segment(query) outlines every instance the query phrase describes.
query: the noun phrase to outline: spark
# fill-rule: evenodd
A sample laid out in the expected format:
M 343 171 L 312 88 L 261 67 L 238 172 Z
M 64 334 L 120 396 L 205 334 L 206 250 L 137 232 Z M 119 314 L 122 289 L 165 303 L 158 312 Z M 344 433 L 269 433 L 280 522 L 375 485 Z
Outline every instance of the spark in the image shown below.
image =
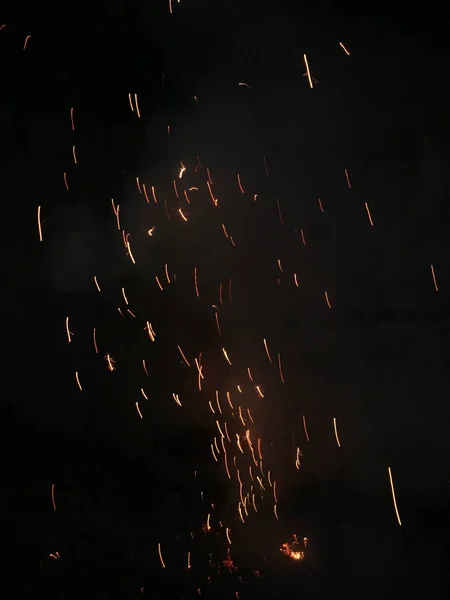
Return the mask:
M 70 110 L 70 114 L 71 126 L 73 132 L 75 130 L 74 119 L 74 109 L 73 106 Z
M 79 374 L 77 370 L 75 373 L 75 375 L 76 381 L 78 386 L 80 390 L 81 391 L 82 391 L 82 387 L 79 379 Z
M 93 331 L 93 341 L 96 354 L 98 354 L 98 350 L 96 338 L 96 329 L 94 326 Z
M 53 483 L 51 487 L 51 494 L 53 509 L 56 513 L 55 493 L 55 484 Z
M 367 202 L 365 202 L 365 206 L 369 220 L 371 226 L 373 227 L 374 225 L 371 214 L 369 207 Z
M 139 119 L 141 117 L 139 107 L 137 94 L 134 95 L 135 100 L 136 112 Z
M 166 568 L 166 566 L 163 559 L 161 549 L 161 545 L 158 541 L 158 552 L 160 560 L 160 561 L 162 568 Z
M 244 82 L 239 82 L 238 84 L 239 86 L 243 86 L 249 89 L 254 89 L 246 83 Z
M 194 267 L 194 282 L 195 290 L 197 298 L 199 297 L 198 281 L 197 276 L 197 267 Z
M 178 394 L 172 393 L 172 395 L 176 403 L 181 407 L 182 405 L 180 400 Z
M 435 274 L 435 272 L 433 264 L 431 264 L 431 271 L 434 284 L 434 286 L 437 293 L 439 290 Z
M 37 209 L 37 213 L 38 229 L 39 241 L 42 242 L 43 240 L 42 230 L 41 223 L 41 206 L 39 205 Z
M 402 524 L 397 506 L 395 493 L 393 481 L 391 469 L 390 465 L 388 468 L 388 472 L 389 476 L 392 495 L 395 511 L 397 519 L 399 525 L 402 526 Z
M 339 448 L 341 447 L 341 446 L 338 434 L 337 426 L 337 422 L 335 417 L 333 417 L 333 420 L 334 430 L 336 442 Z
M 143 419 L 143 416 L 141 412 L 139 407 L 139 403 L 137 402 L 136 401 L 135 405 L 138 413 L 141 419 Z
M 78 164 L 77 163 L 76 148 L 74 144 L 72 147 L 72 152 L 74 163 L 74 164 Z
M 31 35 L 27 35 L 24 42 L 23 50 L 26 50 L 27 48 L 28 42 L 31 38 L 32 37 Z
M 329 298 L 328 293 L 326 290 L 324 294 L 325 296 L 325 298 L 327 305 L 330 309 L 332 308 L 331 305 Z
M 69 317 L 67 316 L 65 321 L 67 338 L 68 338 L 68 343 L 71 343 L 72 339 L 71 336 L 74 334 L 70 332 L 69 327 Z
M 184 353 L 179 345 L 177 347 L 184 361 L 188 367 L 191 367 L 191 365 L 187 359 Z
M 229 358 L 226 350 L 224 349 L 226 348 L 222 348 L 222 352 L 223 352 L 225 358 L 229 364 L 231 367 L 232 365 L 232 364 Z
M 308 442 L 310 442 L 310 438 L 309 437 L 306 423 L 306 419 L 305 415 L 302 416 L 304 431 L 305 435 Z
M 181 207 L 180 209 L 179 207 L 178 211 L 180 215 L 185 222 L 189 221 L 188 220 L 182 211 Z
M 303 55 L 303 56 L 306 68 L 306 72 L 308 79 L 310 88 L 312 89 L 313 88 L 313 84 L 310 73 L 309 66 L 306 54 Z
M 350 181 L 349 174 L 346 168 L 344 170 L 346 178 L 347 183 L 349 188 L 351 188 L 352 187 Z
M 339 46 L 343 49 L 347 56 L 350 56 L 350 52 L 347 49 L 342 42 L 339 42 Z
M 101 288 L 100 287 L 96 276 L 93 277 L 94 281 L 94 282 L 97 288 L 98 292 L 101 292 Z
M 113 358 L 111 357 L 109 353 L 104 357 L 107 363 L 107 367 L 110 372 L 113 372 L 115 369 L 115 362 Z
M 268 357 L 270 363 L 272 363 L 272 359 L 269 351 L 266 339 L 264 337 L 263 341 L 267 357 Z

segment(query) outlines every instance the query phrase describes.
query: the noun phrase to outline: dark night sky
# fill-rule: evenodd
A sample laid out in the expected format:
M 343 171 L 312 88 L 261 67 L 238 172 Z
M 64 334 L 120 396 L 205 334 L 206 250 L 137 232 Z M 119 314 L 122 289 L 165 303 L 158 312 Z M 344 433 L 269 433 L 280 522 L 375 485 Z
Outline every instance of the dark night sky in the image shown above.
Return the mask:
M 14 414 L 17 430 L 33 431 L 29 449 L 59 443 L 141 457 L 150 470 L 215 469 L 209 446 L 216 429 L 208 405 L 215 392 L 245 387 L 243 405 L 258 413 L 257 433 L 270 450 L 279 488 L 279 514 L 283 516 L 283 500 L 292 519 L 300 487 L 340 480 L 357 498 L 371 490 L 385 499 L 387 517 L 396 526 L 386 467 L 392 465 L 400 511 L 408 517 L 418 509 L 407 498 L 424 497 L 424 503 L 448 501 L 450 475 L 448 314 L 450 281 L 446 267 L 449 248 L 448 51 L 440 10 L 397 16 L 381 2 L 368 9 L 322 1 L 314 10 L 292 3 L 182 0 L 169 16 L 167 2 L 117 2 L 51 7 L 41 3 L 0 18 L 0 54 L 2 61 L 0 188 L 3 201 L 3 410 Z M 131 264 L 115 224 L 111 198 L 121 207 L 122 228 L 129 233 L 136 265 Z M 191 361 L 202 352 L 205 390 L 197 392 L 196 370 L 180 363 L 179 343 Z M 264 390 L 265 399 L 258 399 L 245 373 L 249 365 Z M 224 303 L 219 312 L 223 338 L 218 336 L 213 315 L 224 281 Z M 120 288 L 124 287 L 136 318 L 122 319 L 117 308 L 126 309 Z M 157 206 L 138 192 L 136 177 L 159 197 Z M 154 278 L 164 280 L 164 264 L 177 279 L 160 292 Z M 206 167 L 210 170 L 220 208 L 214 207 L 208 193 Z M 302 56 L 305 52 L 317 84 L 309 90 Z M 130 110 L 127 94 L 138 94 L 141 118 Z M 43 243 L 38 242 L 36 206 L 42 205 Z M 143 329 L 147 320 L 154 325 L 158 340 L 153 345 Z M 109 374 L 103 357 L 108 352 L 117 360 L 117 370 Z M 303 451 L 302 473 L 294 468 L 296 445 Z M 275 361 L 282 353 L 285 384 L 281 384 Z M 336 447 L 332 417 L 337 417 L 342 448 Z M 74 342 L 67 344 L 64 321 L 69 316 Z M 311 443 L 305 441 L 301 416 L 306 414 Z M 100 354 L 94 355 L 92 328 L 97 329 Z M 181 190 L 198 186 L 187 205 Z M 200 298 L 195 295 L 193 268 L 198 268 Z M 266 337 L 274 360 L 271 366 L 263 350 Z M 224 222 L 237 247 L 224 237 L 220 223 Z M 233 278 L 233 303 L 227 300 L 228 279 Z M 220 348 L 228 350 L 234 366 L 228 368 Z M 77 390 L 74 372 L 79 371 L 84 391 Z M 140 361 L 146 357 L 151 377 L 146 377 Z M 178 178 L 181 159 L 188 169 L 182 180 Z M 434 288 L 430 264 L 434 265 L 439 291 Z M 176 406 L 171 393 L 178 393 L 184 407 Z M 374 226 L 370 226 L 364 203 L 368 202 Z M 70 108 L 74 108 L 75 131 L 71 131 Z M 103 288 L 100 295 L 94 287 L 94 274 Z M 177 211 L 180 206 L 189 219 L 185 224 Z M 144 417 L 141 421 L 134 405 L 138 400 Z M 349 170 L 352 188 L 347 187 L 344 170 Z M 239 172 L 245 193 L 241 194 L 236 180 Z M 173 179 L 179 184 L 180 199 L 174 194 Z M 330 295 L 331 311 L 325 303 L 324 290 Z M 284 225 L 276 211 L 279 198 Z M 232 503 L 232 491 L 222 495 Z M 66 171 L 70 190 L 63 186 Z M 24 52 L 25 36 L 32 35 Z M 20 452 L 27 453 L 26 437 Z

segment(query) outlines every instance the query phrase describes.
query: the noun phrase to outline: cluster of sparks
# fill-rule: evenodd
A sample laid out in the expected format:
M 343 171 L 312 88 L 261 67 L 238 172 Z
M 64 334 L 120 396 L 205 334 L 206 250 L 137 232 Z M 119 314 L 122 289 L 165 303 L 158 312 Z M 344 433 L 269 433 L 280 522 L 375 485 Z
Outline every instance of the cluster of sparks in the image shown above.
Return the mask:
M 267 450 L 259 432 L 258 408 L 261 402 L 268 402 L 264 390 L 264 382 L 255 379 L 251 365 L 236 364 L 231 351 L 222 342 L 224 335 L 221 314 L 233 306 L 233 278 L 218 283 L 216 303 L 207 306 L 206 320 L 212 319 L 217 333 L 217 355 L 233 372 L 233 378 L 240 382 L 232 389 L 217 389 L 205 399 L 205 386 L 208 376 L 208 365 L 203 362 L 203 353 L 191 357 L 181 344 L 174 346 L 174 352 L 186 368 L 187 377 L 195 380 L 202 406 L 208 411 L 216 433 L 210 444 L 211 457 L 231 485 L 230 498 L 235 498 L 235 504 L 227 521 L 216 517 L 214 503 L 207 507 L 204 523 L 199 527 L 203 534 L 217 533 L 222 536 L 225 549 L 221 566 L 231 572 L 237 569 L 231 556 L 234 530 L 256 519 L 280 519 L 276 476 L 272 471 Z M 148 209 L 149 221 L 144 229 L 150 241 L 158 237 L 160 217 L 189 228 L 195 210 L 202 210 L 200 203 L 206 199 L 219 213 L 222 203 L 210 169 L 198 157 L 195 164 L 179 161 L 176 178 L 168 184 L 176 199 L 177 208 L 169 208 L 165 190 L 143 182 L 138 175 L 135 182 L 139 199 Z M 118 292 L 122 304 L 116 308 L 122 319 L 136 321 L 150 344 L 158 344 L 158 330 L 122 287 Z M 133 235 L 123 227 L 121 206 L 111 199 L 110 204 L 115 232 L 130 263 L 130 269 L 146 257 L 133 250 Z M 108 348 L 102 348 L 102 332 L 93 327 L 90 343 L 93 352 L 103 358 L 103 367 L 112 375 L 122 367 Z M 281 386 L 285 383 L 282 355 L 278 350 L 274 352 L 268 339 L 261 337 L 260 345 L 266 356 L 268 367 L 277 369 Z M 283 543 L 280 549 L 285 556 L 297 561 L 304 561 L 308 540 L 305 536 L 300 543 L 295 535 L 293 543 Z M 167 287 L 176 285 L 177 276 L 166 262 L 158 275 L 154 277 L 155 293 L 164 293 Z M 191 273 L 193 302 L 200 302 L 202 298 L 202 272 L 195 265 Z M 77 323 L 67 315 L 60 336 L 71 345 L 77 334 Z M 135 401 L 136 417 L 145 421 L 148 394 L 144 386 L 138 388 L 139 400 Z M 236 177 L 236 190 L 251 202 L 258 202 L 258 194 L 248 194 L 242 175 L 238 173 Z M 388 466 L 388 477 L 395 513 L 399 525 L 402 524 L 396 500 L 392 471 Z M 39 242 L 45 242 L 42 215 L 46 207 L 37 206 L 37 232 Z M 137 93 L 130 93 L 128 99 L 130 110 L 138 118 L 142 117 Z M 303 55 L 306 80 L 311 90 L 320 82 L 312 76 L 307 55 Z M 238 243 L 225 223 L 221 222 L 219 232 L 233 248 Z M 85 391 L 82 366 L 73 373 L 74 383 L 80 392 Z M 157 543 L 156 552 L 163 570 L 171 559 L 164 555 L 164 542 Z M 343 443 L 339 436 L 338 418 L 334 417 L 329 429 L 340 449 Z M 174 389 L 171 400 L 183 411 L 189 403 Z M 92 292 L 102 293 L 101 274 L 92 273 Z M 76 110 L 72 107 L 68 112 L 68 126 L 74 134 L 76 130 Z M 328 290 L 323 290 L 324 309 L 333 309 L 333 294 Z M 297 447 L 295 453 L 295 469 L 300 470 L 305 448 Z M 302 415 L 301 420 L 306 446 L 310 441 L 306 415 Z M 67 171 L 61 174 L 61 185 L 70 192 L 70 177 Z M 186 568 L 190 570 L 195 566 L 196 557 L 189 551 L 186 558 Z M 144 377 L 150 377 L 149 366 L 144 357 L 139 366 Z M 78 169 L 80 164 L 75 142 L 72 146 L 73 165 Z M 375 224 L 367 201 L 364 205 L 370 228 Z M 434 265 L 430 265 L 432 282 L 437 293 L 439 290 Z M 345 169 L 342 176 L 348 188 L 352 188 L 350 173 Z M 57 511 L 55 485 L 51 487 L 52 508 Z M 276 204 L 281 227 L 285 227 L 279 199 Z M 267 158 L 263 156 L 262 160 L 266 176 L 270 177 Z M 201 596 L 211 577 L 196 590 Z M 298 273 L 291 273 L 295 287 L 299 287 Z M 29 52 L 30 34 L 25 39 L 23 49 Z M 339 42 L 339 46 L 347 57 L 350 53 L 343 43 Z M 249 84 L 241 81 L 238 85 L 254 91 Z M 300 229 L 301 241 L 306 246 L 305 232 Z M 278 270 L 283 273 L 282 262 L 277 258 Z M 318 198 L 319 209 L 323 212 L 323 203 Z M 60 559 L 59 553 L 55 552 L 50 557 Z M 170 14 L 174 9 L 173 3 L 169 0 Z

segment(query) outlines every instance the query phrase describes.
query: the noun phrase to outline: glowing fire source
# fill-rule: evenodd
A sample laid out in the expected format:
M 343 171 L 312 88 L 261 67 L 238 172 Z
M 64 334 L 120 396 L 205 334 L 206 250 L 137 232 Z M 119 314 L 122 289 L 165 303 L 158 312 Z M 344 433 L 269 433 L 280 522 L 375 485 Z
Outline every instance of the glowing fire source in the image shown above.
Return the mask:
M 286 556 L 288 556 L 294 560 L 302 561 L 305 557 L 305 553 L 303 550 L 299 550 L 299 543 L 296 536 L 294 534 L 294 540 L 292 544 L 287 543 L 283 543 L 280 549 Z M 308 538 L 305 537 L 303 541 L 305 548 L 307 545 Z

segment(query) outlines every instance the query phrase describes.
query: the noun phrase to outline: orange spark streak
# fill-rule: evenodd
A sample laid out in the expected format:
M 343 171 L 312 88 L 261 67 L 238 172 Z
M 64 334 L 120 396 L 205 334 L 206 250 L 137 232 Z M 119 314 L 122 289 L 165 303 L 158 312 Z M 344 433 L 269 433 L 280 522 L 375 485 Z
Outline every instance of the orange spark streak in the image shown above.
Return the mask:
M 191 365 L 187 359 L 184 353 L 179 345 L 177 347 L 184 361 L 188 367 L 191 367 Z
M 55 484 L 53 483 L 51 487 L 51 494 L 53 509 L 56 513 L 55 493 Z
M 41 206 L 38 206 L 37 213 L 38 227 L 39 241 L 42 242 L 43 240 L 41 222 Z
M 198 284 L 197 275 L 197 267 L 194 267 L 194 282 L 197 299 L 199 296 Z
M 367 202 L 365 202 L 365 206 L 369 220 L 371 226 L 373 227 L 374 225 L 371 215 L 371 213 Z
M 77 164 L 76 149 L 75 145 L 73 145 L 72 148 L 73 159 L 75 164 Z
M 341 446 L 338 434 L 337 427 L 337 422 L 335 417 L 333 417 L 333 421 L 334 429 L 335 436 L 338 447 L 340 448 Z
M 237 179 L 239 188 L 242 194 L 244 194 L 245 193 L 243 188 L 242 185 L 240 175 L 241 174 L 237 174 Z
M 343 49 L 347 56 L 350 56 L 350 54 L 348 50 L 346 48 L 342 42 L 339 42 L 339 46 Z
M 75 377 L 77 382 L 78 388 L 79 386 L 80 391 L 82 391 L 82 387 L 79 379 L 79 374 L 77 370 L 75 373 Z
M 268 357 L 270 363 L 272 363 L 272 359 L 270 354 L 269 351 L 266 339 L 263 339 L 263 341 L 267 357 Z
M 97 288 L 98 292 L 101 292 L 101 288 L 100 287 L 96 276 L 94 276 L 94 282 Z
M 68 343 L 71 343 L 71 333 L 69 329 L 69 317 L 66 317 L 66 321 L 65 322 L 66 326 L 66 330 L 68 341 Z
M 388 470 L 389 476 L 392 495 L 395 511 L 397 519 L 399 525 L 402 526 L 402 524 L 399 513 L 396 501 L 396 499 L 392 475 L 391 468 L 389 465 Z
M 74 109 L 73 106 L 70 110 L 70 114 L 71 126 L 73 132 L 75 130 L 74 121 Z
M 310 73 L 309 66 L 306 54 L 303 55 L 303 56 L 306 68 L 307 75 L 309 83 L 311 89 L 313 88 L 313 84 Z
M 345 174 L 348 186 L 350 188 L 352 187 L 350 182 L 349 175 L 347 169 L 344 169 Z
M 434 284 L 434 286 L 437 293 L 439 290 L 436 278 L 433 264 L 431 264 L 431 271 Z
M 96 338 L 96 329 L 94 326 L 93 331 L 93 340 L 95 351 L 98 355 L 98 350 Z
M 281 359 L 281 355 L 279 352 L 277 356 L 278 359 L 278 363 L 280 378 L 283 384 L 285 383 L 284 377 L 283 375 Z
M 162 568 L 166 568 L 162 555 L 161 550 L 161 546 L 159 542 L 158 543 L 158 552 Z
M 303 425 L 306 438 L 308 442 L 310 442 L 310 438 L 309 437 L 307 428 L 306 423 L 306 419 L 305 415 L 302 416 L 303 420 Z
M 331 309 L 332 308 L 331 305 L 328 295 L 328 293 L 329 292 L 325 291 L 325 296 L 326 302 L 328 306 Z
M 141 419 L 143 419 L 143 416 L 141 412 L 139 407 L 139 403 L 137 402 L 136 401 L 135 405 L 138 413 Z

